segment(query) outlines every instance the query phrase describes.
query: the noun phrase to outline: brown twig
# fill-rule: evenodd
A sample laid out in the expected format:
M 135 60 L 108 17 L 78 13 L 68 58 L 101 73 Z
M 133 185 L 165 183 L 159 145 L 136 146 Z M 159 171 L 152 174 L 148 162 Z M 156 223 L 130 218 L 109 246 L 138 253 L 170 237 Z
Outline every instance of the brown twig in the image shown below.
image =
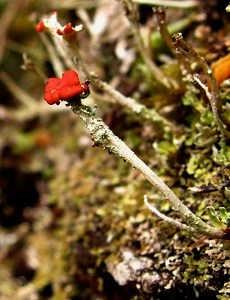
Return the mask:
M 4 11 L 1 16 L 0 21 L 0 29 L 1 27 L 0 34 L 0 42 L 1 40 L 0 47 L 0 63 L 5 49 L 7 38 L 7 34 L 9 26 L 10 26 L 19 10 L 20 10 L 28 4 L 30 0 L 22 0 L 24 1 L 18 0 L 11 0 L 7 2 L 7 5 Z
M 195 62 L 202 70 L 210 84 L 207 85 L 203 83 L 198 74 L 195 73 L 191 74 L 191 79 L 202 89 L 206 96 L 210 104 L 213 114 L 215 120 L 220 132 L 221 132 L 222 138 L 226 139 L 230 139 L 230 126 L 229 122 L 227 122 L 223 116 L 222 106 L 222 102 L 219 96 L 219 89 L 216 81 L 213 75 L 212 71 L 204 59 L 196 53 L 192 46 L 187 43 L 183 38 L 181 33 L 177 33 L 173 37 L 175 41 L 174 44 L 179 50 L 182 54 L 188 55 L 191 61 L 191 64 Z
M 138 21 L 138 17 L 137 6 L 130 0 L 120 0 L 124 8 L 127 17 L 131 24 L 131 28 L 136 44 L 136 46 L 141 57 L 153 75 L 155 79 L 156 80 L 163 85 L 168 88 L 176 87 L 173 81 L 164 74 L 161 70 L 155 63 L 151 55 L 151 50 L 147 47 L 144 45 L 140 30 L 139 22 Z

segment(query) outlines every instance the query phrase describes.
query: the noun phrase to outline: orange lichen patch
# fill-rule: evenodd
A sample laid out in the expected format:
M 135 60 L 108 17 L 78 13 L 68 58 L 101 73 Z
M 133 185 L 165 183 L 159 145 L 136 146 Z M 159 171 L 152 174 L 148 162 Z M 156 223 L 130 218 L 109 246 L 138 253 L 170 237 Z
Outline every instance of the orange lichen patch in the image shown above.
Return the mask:
M 214 76 L 218 83 L 219 84 L 220 84 L 225 80 L 229 78 L 230 78 L 230 54 L 229 54 L 222 58 L 221 58 L 212 64 L 211 67 L 213 71 Z

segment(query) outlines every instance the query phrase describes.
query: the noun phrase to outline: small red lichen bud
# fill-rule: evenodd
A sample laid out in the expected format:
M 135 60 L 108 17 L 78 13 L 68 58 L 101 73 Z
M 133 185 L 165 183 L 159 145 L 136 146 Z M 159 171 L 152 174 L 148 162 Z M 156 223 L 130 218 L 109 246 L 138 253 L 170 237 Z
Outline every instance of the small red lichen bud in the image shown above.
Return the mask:
M 64 32 L 60 29 L 57 29 L 56 32 L 58 35 L 62 35 L 63 33 Z
M 44 22 L 42 21 L 38 23 L 35 28 L 36 32 L 40 32 L 39 33 L 44 31 L 45 27 Z
M 63 32 L 66 34 L 72 33 L 74 30 L 71 23 L 69 23 L 65 25 Z

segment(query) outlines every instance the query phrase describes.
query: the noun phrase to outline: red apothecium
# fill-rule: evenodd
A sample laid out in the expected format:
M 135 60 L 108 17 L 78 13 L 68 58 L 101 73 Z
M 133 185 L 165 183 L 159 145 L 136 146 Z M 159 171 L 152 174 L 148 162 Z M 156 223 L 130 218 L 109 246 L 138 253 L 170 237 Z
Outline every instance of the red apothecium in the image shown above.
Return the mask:
M 77 73 L 73 70 L 68 70 L 63 74 L 61 78 L 52 78 L 48 79 L 48 80 L 45 87 L 45 93 L 44 98 L 47 103 L 51 105 L 54 104 L 59 104 L 61 100 L 67 100 L 67 101 L 73 98 L 74 97 L 78 96 L 82 98 L 86 97 L 90 92 L 89 88 L 89 84 L 90 82 L 88 80 L 82 83 L 81 84 Z

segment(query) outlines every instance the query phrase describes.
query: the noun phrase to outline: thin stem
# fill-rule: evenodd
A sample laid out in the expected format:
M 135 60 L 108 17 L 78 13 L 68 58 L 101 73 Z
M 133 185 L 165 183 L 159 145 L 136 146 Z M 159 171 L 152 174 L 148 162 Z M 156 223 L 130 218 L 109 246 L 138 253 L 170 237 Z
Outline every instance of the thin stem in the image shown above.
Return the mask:
M 14 81 L 10 78 L 8 74 L 4 72 L 0 72 L 0 79 L 10 91 L 14 96 L 22 105 L 18 110 L 3 107 L 5 106 L 0 106 L 0 119 L 5 119 L 15 121 L 25 121 L 33 118 L 37 116 L 39 117 L 48 115 L 54 113 L 60 113 L 64 111 L 68 111 L 66 107 L 58 107 L 56 106 L 48 107 L 46 101 L 37 101 L 32 97 L 25 91 Z
M 174 55 L 176 58 L 177 56 L 177 52 L 176 54 L 175 48 L 173 45 L 173 40 L 170 34 L 169 33 L 168 29 L 166 25 L 166 14 L 164 9 L 160 8 L 154 8 L 153 11 L 155 14 L 157 18 L 157 21 L 158 23 L 161 36 L 168 47 Z
M 56 29 L 59 25 L 58 21 L 55 20 L 55 24 L 49 27 L 49 32 L 55 37 L 54 42 L 58 46 L 57 48 L 58 54 L 62 57 L 64 61 L 68 62 L 68 66 L 74 69 L 75 67 L 74 63 L 81 66 L 82 70 L 91 82 L 95 89 L 98 89 L 105 93 L 111 97 L 113 103 L 115 102 L 127 108 L 133 112 L 139 115 L 143 118 L 150 121 L 155 122 L 160 122 L 163 124 L 163 128 L 165 132 L 172 132 L 176 130 L 175 125 L 170 122 L 160 115 L 153 109 L 149 109 L 145 106 L 138 103 L 135 99 L 126 97 L 113 88 L 113 87 L 97 78 L 89 69 L 85 61 L 82 56 L 80 51 L 76 45 L 76 41 L 72 41 L 66 40 L 58 34 Z M 51 60 L 53 62 L 56 73 L 60 76 L 63 68 L 61 61 L 55 51 L 53 51 L 54 55 Z M 52 48 L 49 41 L 45 35 L 41 36 L 46 45 L 50 55 Z M 63 53 L 63 48 L 66 52 L 66 54 Z M 130 1 L 127 3 L 132 4 Z
M 11 23 L 12 23 L 19 10 L 25 5 L 24 1 L 15 0 L 11 0 L 6 2 L 7 4 L 5 10 L 1 13 L 0 24 L 0 29 L 1 27 L 0 34 L 0 42 L 1 40 L 0 47 L 0 60 L 1 62 L 4 52 L 5 48 L 7 44 L 7 32 Z
M 57 51 L 59 55 L 62 59 L 63 60 L 63 64 L 68 68 L 73 69 L 75 68 L 75 66 L 71 58 L 70 56 L 69 58 L 67 51 L 64 49 L 68 49 L 68 43 L 67 42 L 56 38 L 56 36 L 52 36 L 52 39 L 54 43 L 56 51 Z M 67 45 L 65 45 L 66 43 Z
M 224 120 L 223 116 L 222 107 L 222 102 L 219 96 L 219 91 L 217 83 L 210 68 L 203 58 L 199 56 L 195 50 L 184 40 L 181 33 L 179 33 L 174 35 L 175 42 L 175 46 L 181 51 L 188 55 L 192 61 L 197 63 L 201 67 L 209 82 L 210 88 L 210 92 L 207 85 L 202 83 L 197 74 L 192 74 L 193 79 L 202 89 L 205 93 L 210 104 L 213 114 L 215 120 L 220 132 L 221 132 L 222 138 L 229 138 L 229 134 L 227 129 L 230 129 L 230 124 Z
M 140 115 L 144 118 L 153 122 L 161 122 L 164 126 L 164 128 L 167 132 L 175 130 L 175 125 L 163 117 L 153 109 L 149 109 L 144 105 L 137 102 L 134 98 L 126 97 L 112 87 L 112 86 L 101 80 L 93 73 L 89 69 L 79 50 L 76 46 L 72 45 L 68 50 L 69 56 L 72 57 L 76 64 L 80 63 L 82 70 L 93 85 L 95 89 L 100 90 L 106 94 L 111 97 L 112 101 L 123 106 L 127 108 L 134 113 Z
M 6 120 L 9 122 L 16 122 L 18 125 L 19 121 L 24 123 L 26 121 L 31 120 L 37 117 L 38 119 L 45 118 L 53 114 L 62 114 L 63 116 L 63 113 L 69 111 L 67 110 L 69 109 L 64 106 L 58 106 L 48 107 L 44 100 L 43 102 L 39 102 L 35 103 L 33 107 L 32 106 L 26 107 L 24 106 L 16 110 L 14 109 L 7 108 L 3 106 L 0 105 L 0 120 Z
M 197 233 L 204 234 L 210 237 L 217 238 L 222 238 L 224 235 L 223 231 L 217 228 L 210 226 L 203 221 L 198 217 L 187 207 L 183 204 L 180 200 L 166 184 L 146 165 L 143 161 L 139 159 L 131 149 L 122 141 L 116 136 L 113 133 L 103 121 L 95 116 L 95 110 L 85 106 L 74 103 L 71 103 L 73 111 L 82 119 L 90 133 L 94 142 L 95 146 L 100 146 L 104 149 L 108 150 L 109 153 L 112 153 L 128 162 L 135 168 L 139 170 L 145 177 L 157 190 L 161 195 L 171 203 L 173 209 L 181 218 L 187 225 L 193 227 Z
M 131 0 L 135 3 L 140 4 L 150 5 L 153 6 L 165 6 L 175 8 L 189 8 L 187 9 L 193 8 L 198 6 L 198 4 L 196 0 L 186 0 L 182 1 L 168 0 Z
M 175 85 L 171 82 L 171 81 L 161 70 L 155 63 L 152 58 L 150 53 L 151 53 L 150 49 L 149 49 L 144 45 L 140 30 L 140 25 L 139 27 L 137 8 L 131 0 L 120 0 L 123 4 L 126 15 L 131 24 L 131 27 L 138 51 L 141 57 L 150 71 L 153 75 L 155 79 L 156 80 L 163 85 L 168 88 L 169 88 Z
M 64 72 L 64 68 L 63 64 L 58 56 L 55 48 L 51 42 L 48 38 L 45 33 L 41 33 L 40 36 L 41 39 L 46 48 L 53 66 L 56 76 L 60 77 Z
M 86 28 L 92 38 L 94 37 L 95 33 L 94 27 L 91 22 L 88 14 L 86 10 L 82 8 L 79 8 L 76 12 L 77 15 L 80 19 L 84 25 L 84 28 Z
M 40 65 L 32 61 L 32 59 L 26 54 L 28 53 L 23 53 L 22 56 L 23 60 L 23 64 L 21 64 L 20 68 L 23 70 L 28 71 L 32 71 L 37 74 L 44 83 L 47 81 L 47 77 L 43 71 Z
M 8 74 L 4 72 L 0 72 L 0 79 L 11 92 L 18 100 L 20 103 L 27 107 L 34 106 L 35 104 L 35 102 L 33 98 L 28 94 L 18 85 L 12 80 Z
M 179 63 L 179 65 L 181 69 L 182 74 L 186 74 L 191 73 L 191 69 L 190 65 L 186 60 L 186 59 L 176 48 L 173 40 L 167 26 L 166 25 L 166 14 L 164 9 L 160 8 L 154 8 L 153 11 L 156 14 L 157 20 L 159 27 L 160 33 L 162 38 L 172 53 Z M 187 18 L 187 23 L 185 24 L 188 24 L 188 20 Z M 179 31 L 178 29 L 177 32 Z
M 180 229 L 185 230 L 189 232 L 195 233 L 195 229 L 192 227 L 182 223 L 167 216 L 163 214 L 155 207 L 151 204 L 150 204 L 148 200 L 147 195 L 144 195 L 144 203 L 148 209 L 160 218 L 167 222 L 168 223 Z
M 225 137 L 230 138 L 230 132 L 227 131 L 229 130 L 226 130 L 218 112 L 219 112 L 218 108 L 216 105 L 216 101 L 217 103 L 215 96 L 210 92 L 208 88 L 201 80 L 198 75 L 199 74 L 194 74 L 192 77 L 193 81 L 195 81 L 203 90 L 204 91 L 207 98 L 208 99 L 213 112 L 213 114 L 216 120 L 216 122 L 221 132 L 223 137 Z
M 139 26 L 134 26 L 133 24 L 132 29 L 133 33 L 136 43 L 138 51 L 141 57 L 153 75 L 155 80 L 164 85 L 165 87 L 170 88 L 171 86 L 171 80 L 169 80 L 166 76 L 154 62 L 150 54 L 150 51 L 144 46 L 142 38 L 140 34 Z
M 184 30 L 192 23 L 193 19 L 194 18 L 190 18 L 186 17 L 185 18 L 179 19 L 173 22 L 167 24 L 163 24 L 163 26 L 166 26 L 166 28 L 169 33 L 170 38 L 172 37 L 170 36 L 176 33 Z M 153 49 L 158 46 L 161 45 L 162 41 L 163 38 L 164 40 L 164 36 L 161 35 L 158 30 L 155 30 L 151 33 L 150 38 L 151 46 Z M 161 8 L 155 10 L 155 7 L 153 10 L 155 13 L 159 11 L 163 11 L 163 9 Z M 158 24 L 160 28 L 160 24 L 158 22 Z M 165 19 L 164 22 L 165 23 Z

